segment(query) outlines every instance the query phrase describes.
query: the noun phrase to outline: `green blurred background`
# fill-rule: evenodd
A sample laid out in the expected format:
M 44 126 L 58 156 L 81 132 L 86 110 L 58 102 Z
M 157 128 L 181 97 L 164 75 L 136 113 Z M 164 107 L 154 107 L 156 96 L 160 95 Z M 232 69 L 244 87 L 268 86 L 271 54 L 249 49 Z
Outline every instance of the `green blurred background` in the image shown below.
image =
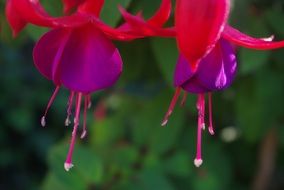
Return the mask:
M 284 190 L 284 50 L 279 50 L 260 52 L 241 48 L 238 52 L 239 70 L 237 78 L 231 88 L 221 92 L 214 93 L 213 101 L 214 119 L 216 135 L 212 137 L 207 133 L 203 135 L 203 154 L 204 164 L 199 168 L 194 167 L 193 162 L 195 151 L 197 116 L 195 108 L 196 96 L 190 95 L 184 108 L 177 106 L 167 126 L 163 129 L 160 124 L 174 92 L 172 84 L 173 69 L 177 58 L 177 51 L 174 39 L 153 38 L 124 43 L 115 42 L 120 50 L 124 61 L 124 71 L 118 83 L 112 89 L 92 94 L 93 106 L 88 116 L 89 133 L 85 140 L 78 140 L 75 149 L 73 162 L 75 166 L 70 172 L 65 172 L 63 165 L 67 152 L 72 129 L 64 126 L 68 93 L 66 89 L 61 90 L 48 115 L 46 128 L 40 127 L 40 119 L 54 87 L 52 83 L 41 76 L 33 66 L 32 57 L 32 49 L 37 39 L 47 30 L 30 26 L 21 33 L 18 38 L 13 39 L 4 17 L 4 0 L 1 0 L 0 79 L 0 190 L 33 190 L 37 189 L 50 190 L 93 190 L 97 189 L 108 190 L 117 189 L 128 190 L 182 190 L 186 189 L 201 190 Z M 277 40 L 284 39 L 284 0 L 235 0 L 232 9 L 230 23 L 242 31 L 257 37 L 275 35 Z M 133 13 L 141 9 L 146 17 L 153 15 L 161 0 L 106 0 L 102 18 L 108 24 L 115 26 L 122 22 L 116 7 L 119 2 Z M 42 1 L 51 14 L 60 15 L 62 6 L 58 0 L 47 0 Z

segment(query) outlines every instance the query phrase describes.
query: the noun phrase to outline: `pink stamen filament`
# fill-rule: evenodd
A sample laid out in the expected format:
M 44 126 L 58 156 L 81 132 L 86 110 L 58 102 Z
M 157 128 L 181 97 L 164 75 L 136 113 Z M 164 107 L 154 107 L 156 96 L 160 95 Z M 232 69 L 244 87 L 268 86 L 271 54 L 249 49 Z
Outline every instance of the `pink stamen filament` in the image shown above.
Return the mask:
M 177 87 L 174 95 L 171 101 L 170 105 L 166 114 L 165 115 L 161 125 L 164 126 L 167 124 L 169 117 L 172 113 L 178 99 L 181 91 L 181 89 L 179 86 L 178 89 Z
M 205 103 L 204 94 L 199 94 L 198 97 L 197 104 L 198 116 L 198 120 L 197 137 L 197 148 L 196 157 L 194 161 L 194 165 L 195 163 L 196 167 L 199 167 L 202 163 L 202 131 L 204 123 L 204 112 Z
M 45 111 L 44 113 L 44 117 L 43 115 L 41 119 L 41 124 L 43 127 L 46 126 L 46 119 L 45 119 L 49 109 L 50 109 L 51 106 L 54 101 L 54 100 L 56 97 L 60 88 L 60 86 L 56 86 L 56 87 L 49 101 Z
M 187 92 L 185 90 L 184 92 L 181 103 L 181 107 L 183 107 L 185 105 L 187 98 Z
M 65 121 L 65 126 L 69 126 L 71 124 L 70 117 L 72 113 L 72 109 L 74 96 L 75 92 L 73 91 L 72 91 L 69 97 L 67 105 L 68 106 L 67 111 L 67 117 Z
M 213 135 L 215 134 L 214 127 L 213 127 L 212 112 L 212 93 L 208 93 L 208 97 L 209 111 L 209 125 L 208 129 L 210 134 Z
M 83 129 L 82 133 L 80 137 L 82 139 L 86 137 L 87 131 L 86 123 L 87 117 L 87 112 L 89 100 L 88 96 L 89 96 L 88 94 L 86 97 L 85 95 L 84 101 L 84 105 L 83 120 Z
M 72 160 L 72 156 L 76 139 L 77 130 L 79 125 L 80 115 L 80 109 L 82 97 L 82 93 L 78 93 L 76 98 L 75 113 L 74 125 L 72 135 L 71 141 L 69 149 L 66 160 L 64 164 L 64 167 L 66 171 L 68 171 L 73 167 Z
M 205 125 L 205 96 L 206 95 L 202 94 L 201 103 L 201 122 L 202 128 L 204 131 L 206 126 Z

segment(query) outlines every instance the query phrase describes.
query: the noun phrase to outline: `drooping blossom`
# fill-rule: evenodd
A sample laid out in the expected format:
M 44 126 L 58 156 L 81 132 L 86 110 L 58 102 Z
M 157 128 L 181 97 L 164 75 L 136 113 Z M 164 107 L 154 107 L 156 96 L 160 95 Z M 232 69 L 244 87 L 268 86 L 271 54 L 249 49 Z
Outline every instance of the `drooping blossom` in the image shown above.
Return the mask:
M 67 109 L 67 117 L 65 121 L 66 127 L 72 123 L 70 119 L 72 112 L 73 104 L 75 105 L 74 114 L 74 124 L 70 146 L 64 166 L 64 168 L 68 171 L 73 167 L 72 160 L 73 151 L 80 121 L 81 102 L 83 101 L 83 126 L 81 138 L 85 137 L 87 133 L 86 122 L 87 109 L 91 106 L 91 93 L 110 87 L 117 81 L 122 71 L 122 62 L 119 51 L 113 44 L 111 40 L 129 40 L 144 37 L 144 35 L 139 34 L 126 24 L 114 29 L 103 23 L 99 18 L 104 0 L 63 0 L 65 13 L 69 13 L 71 9 L 77 8 L 76 12 L 68 16 L 56 17 L 49 16 L 38 0 L 7 0 L 6 11 L 7 18 L 15 36 L 29 23 L 39 26 L 48 27 L 52 29 L 42 36 L 36 45 L 33 51 L 33 56 L 35 65 L 39 72 L 54 83 L 56 87 L 49 101 L 44 115 L 41 120 L 41 126 L 46 126 L 46 115 L 54 100 L 61 86 L 63 86 L 70 90 Z M 154 26 L 156 31 L 161 23 L 166 21 L 168 17 L 163 16 L 165 9 L 162 5 L 158 12 L 148 21 Z
M 232 84 L 237 68 L 237 60 L 234 49 L 231 45 L 231 43 L 245 47 L 260 50 L 266 50 L 284 47 L 284 41 L 276 42 L 272 42 L 273 37 L 257 39 L 242 33 L 228 25 L 227 21 L 229 14 L 230 4 L 230 0 L 177 0 L 176 4 L 175 21 L 175 28 L 178 47 L 180 51 L 180 56 L 177 63 L 174 78 L 174 84 L 176 91 L 168 110 L 162 123 L 163 127 L 167 123 L 168 119 L 172 112 L 182 89 L 190 93 L 197 94 L 198 125 L 197 132 L 197 151 L 194 163 L 198 167 L 202 164 L 201 149 L 201 137 L 202 129 L 205 129 L 205 94 L 208 93 L 209 126 L 208 127 L 210 134 L 214 134 L 212 118 L 212 92 L 222 90 L 228 87 Z M 186 92 L 181 102 L 184 103 L 186 99 Z
M 198 111 L 197 143 L 197 148 L 196 157 L 194 161 L 194 164 L 199 167 L 202 163 L 201 149 L 201 145 L 202 129 L 205 130 L 206 118 L 206 108 L 205 104 L 206 100 L 205 96 L 208 94 L 208 111 L 209 115 L 208 130 L 211 135 L 214 135 L 214 131 L 212 117 L 212 92 L 217 91 L 223 90 L 231 85 L 235 76 L 237 69 L 237 61 L 234 48 L 229 42 L 224 39 L 220 39 L 213 50 L 206 56 L 202 59 L 199 65 L 197 70 L 193 70 L 190 66 L 186 58 L 181 54 L 176 65 L 174 76 L 174 86 L 176 87 L 176 91 L 174 96 L 170 104 L 168 111 L 165 116 L 161 126 L 165 126 L 167 123 L 170 115 L 171 115 L 176 103 L 178 100 L 182 89 L 185 91 L 182 100 L 182 106 L 186 100 L 187 93 L 197 94 L 198 98 L 197 99 L 196 107 Z
M 196 106 L 198 111 L 197 153 L 194 162 L 196 166 L 202 165 L 201 150 L 201 129 L 205 127 L 205 94 L 208 93 L 209 111 L 209 125 L 208 129 L 211 134 L 214 134 L 212 118 L 212 107 L 211 92 L 222 90 L 230 86 L 234 78 L 237 68 L 236 56 L 233 48 L 230 43 L 248 48 L 260 50 L 264 50 L 280 48 L 284 46 L 284 41 L 276 42 L 272 42 L 273 37 L 257 39 L 244 34 L 228 25 L 227 21 L 229 16 L 231 0 L 177 0 L 175 14 L 175 27 L 164 29 L 159 34 L 165 37 L 176 37 L 178 48 L 180 52 L 180 56 L 177 63 L 174 78 L 174 84 L 176 91 L 164 119 L 162 123 L 163 126 L 167 124 L 168 119 L 172 112 L 182 89 L 193 94 L 197 94 L 198 98 Z M 121 9 L 121 12 L 125 20 L 134 30 L 142 32 L 142 34 L 151 34 L 158 31 L 138 15 L 134 16 Z M 182 104 L 185 102 L 187 93 L 186 92 L 182 100 Z M 169 7 L 168 2 L 165 2 L 165 7 Z

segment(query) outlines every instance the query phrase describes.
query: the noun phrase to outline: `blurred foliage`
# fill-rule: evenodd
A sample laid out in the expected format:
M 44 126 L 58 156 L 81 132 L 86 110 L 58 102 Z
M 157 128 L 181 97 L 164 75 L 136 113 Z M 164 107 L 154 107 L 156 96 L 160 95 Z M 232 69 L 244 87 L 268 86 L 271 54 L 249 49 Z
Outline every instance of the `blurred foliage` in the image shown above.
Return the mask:
M 204 135 L 203 142 L 204 165 L 198 169 L 192 165 L 195 151 L 196 125 L 195 96 L 190 96 L 184 108 L 177 107 L 166 128 L 160 127 L 160 123 L 173 94 L 172 77 L 177 54 L 175 41 L 171 39 L 151 38 L 124 43 L 116 42 L 121 52 L 124 62 L 124 71 L 118 84 L 108 91 L 95 93 L 92 97 L 94 112 L 88 112 L 88 124 L 89 132 L 86 140 L 78 141 L 75 149 L 73 162 L 75 166 L 70 172 L 65 172 L 63 165 L 68 148 L 71 129 L 64 127 L 68 90 L 61 90 L 48 115 L 46 128 L 40 127 L 39 122 L 53 88 L 52 83 L 44 79 L 32 65 L 32 49 L 35 42 L 47 29 L 30 26 L 21 33 L 17 39 L 13 39 L 3 14 L 5 1 L 1 0 L 0 82 L 0 128 L 0 189 L 38 189 L 51 190 L 55 189 L 66 190 L 102 189 L 169 190 L 180 189 L 209 190 L 234 190 L 251 189 L 255 184 L 267 181 L 266 190 L 284 190 L 284 66 L 284 49 L 262 52 L 239 48 L 239 71 L 236 81 L 230 89 L 214 94 L 214 122 L 217 129 L 215 136 Z M 284 38 L 284 2 L 280 0 L 234 0 L 230 23 L 242 31 L 255 36 L 264 37 L 274 34 L 277 40 Z M 140 0 L 136 1 L 124 0 L 119 1 L 107 0 L 102 17 L 109 24 L 113 26 L 123 22 L 115 6 L 120 3 L 134 13 L 141 9 L 147 18 L 154 12 L 160 1 Z M 264 143 L 271 131 L 276 131 L 272 139 L 276 139 L 276 143 L 268 147 L 268 152 L 275 150 L 274 154 L 264 154 L 273 161 L 264 164 L 272 170 L 259 182 L 257 177 L 262 173 L 260 161 L 264 159 L 261 153 L 267 149 Z M 56 0 L 44 0 L 44 5 L 52 15 L 60 15 L 62 5 Z M 98 109 L 101 104 L 106 112 L 106 117 L 99 116 Z M 228 135 L 225 131 L 232 131 Z

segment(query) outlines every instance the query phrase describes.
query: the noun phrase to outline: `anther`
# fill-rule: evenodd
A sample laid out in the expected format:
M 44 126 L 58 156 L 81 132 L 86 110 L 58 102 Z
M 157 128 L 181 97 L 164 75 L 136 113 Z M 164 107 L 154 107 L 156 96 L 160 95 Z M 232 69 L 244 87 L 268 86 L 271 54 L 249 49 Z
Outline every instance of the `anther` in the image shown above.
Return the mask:
M 206 128 L 206 127 L 205 123 L 202 123 L 201 125 L 203 130 L 207 129 Z
M 46 125 L 46 116 L 48 112 L 49 109 L 54 101 L 55 98 L 60 88 L 60 86 L 56 86 L 56 87 L 49 101 L 45 111 L 44 114 L 41 119 L 41 123 L 42 127 L 45 127 Z
M 82 139 L 86 137 L 87 131 L 86 123 L 87 117 L 87 111 L 89 104 L 88 106 L 89 102 L 89 95 L 87 95 L 86 97 L 85 95 L 84 101 L 84 105 L 83 120 L 83 131 L 80 138 Z
M 81 134 L 80 138 L 83 139 L 86 137 L 87 133 L 86 129 L 85 131 L 84 129 L 83 132 Z
M 65 120 L 65 126 L 69 126 L 71 123 L 69 116 L 67 116 L 67 118 Z
M 211 135 L 214 135 L 215 134 L 213 125 L 212 112 L 212 93 L 208 93 L 208 98 L 209 110 L 208 108 L 209 112 L 209 125 L 208 130 Z
M 172 113 L 178 99 L 181 91 L 181 89 L 179 86 L 176 90 L 174 95 L 172 99 L 169 107 L 167 113 L 166 113 L 162 122 L 161 125 L 164 126 L 167 124 L 169 117 Z
M 46 122 L 45 117 L 44 115 L 41 119 L 41 126 L 44 127 L 46 126 Z
M 87 108 L 90 109 L 92 105 L 91 99 L 91 95 L 87 95 Z

